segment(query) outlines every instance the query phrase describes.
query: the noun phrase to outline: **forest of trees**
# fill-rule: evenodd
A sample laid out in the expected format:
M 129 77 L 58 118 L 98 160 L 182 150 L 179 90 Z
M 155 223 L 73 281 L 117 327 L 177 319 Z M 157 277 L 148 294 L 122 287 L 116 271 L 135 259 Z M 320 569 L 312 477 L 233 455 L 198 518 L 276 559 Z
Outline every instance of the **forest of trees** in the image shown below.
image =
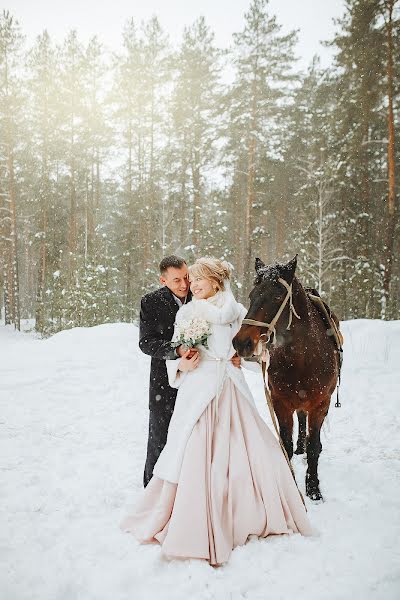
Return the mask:
M 285 35 L 265 0 L 251 0 L 240 32 L 234 34 L 229 50 L 216 47 L 212 31 L 202 16 L 185 28 L 180 44 L 172 44 L 156 17 L 141 25 L 130 19 L 121 33 L 121 52 L 108 52 L 96 36 L 86 46 L 72 30 L 60 46 L 45 31 L 28 48 L 16 16 L 5 10 L 0 16 L 0 297 L 3 322 L 20 327 L 20 319 L 35 319 L 37 332 L 47 335 L 66 328 L 137 319 L 140 296 L 158 286 L 158 263 L 163 255 L 178 254 L 190 261 L 203 254 L 227 258 L 234 266 L 234 292 L 246 304 L 253 277 L 254 258 L 259 255 L 265 263 L 284 262 L 298 253 L 298 274 L 303 284 L 317 288 L 341 319 L 366 318 L 397 319 L 400 313 L 400 241 L 396 185 L 399 171 L 400 21 L 397 0 L 346 0 L 344 15 L 336 24 L 336 36 L 326 42 L 334 49 L 332 66 L 322 69 L 316 56 L 306 73 L 297 68 L 295 31 Z

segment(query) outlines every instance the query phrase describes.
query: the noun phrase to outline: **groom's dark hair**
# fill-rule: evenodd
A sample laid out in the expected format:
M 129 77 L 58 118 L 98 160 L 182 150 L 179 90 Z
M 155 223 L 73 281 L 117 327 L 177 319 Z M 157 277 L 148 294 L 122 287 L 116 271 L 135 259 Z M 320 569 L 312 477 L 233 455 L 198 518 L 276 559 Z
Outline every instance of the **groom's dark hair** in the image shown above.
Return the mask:
M 171 267 L 176 268 L 180 268 L 186 263 L 185 259 L 182 258 L 175 255 L 169 255 L 171 256 L 164 257 L 161 261 L 159 267 L 161 275 L 162 274 L 164 274 L 167 270 L 167 269 Z

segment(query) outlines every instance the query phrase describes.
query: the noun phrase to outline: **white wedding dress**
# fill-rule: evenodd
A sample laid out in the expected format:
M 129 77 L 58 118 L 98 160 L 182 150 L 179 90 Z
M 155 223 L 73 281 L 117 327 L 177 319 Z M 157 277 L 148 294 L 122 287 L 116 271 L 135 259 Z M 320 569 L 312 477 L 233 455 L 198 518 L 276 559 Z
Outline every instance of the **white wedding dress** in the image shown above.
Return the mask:
M 177 321 L 197 316 L 210 321 L 212 333 L 209 339 L 209 350 L 201 348 L 200 365 L 193 371 L 181 373 L 177 370 L 178 361 L 166 361 L 170 384 L 179 389 L 168 433 L 167 443 L 154 468 L 153 477 L 138 499 L 133 513 L 123 520 L 121 529 L 131 533 L 143 543 L 158 542 L 167 557 L 203 558 L 213 565 L 223 564 L 228 560 L 232 549 L 245 543 L 251 534 L 262 538 L 271 535 L 298 533 L 311 536 L 313 531 L 299 493 L 277 439 L 259 415 L 241 369 L 234 367 L 230 360 L 235 352 L 231 342 L 247 312 L 242 305 L 237 303 L 229 289 L 206 300 L 194 299 L 178 311 Z

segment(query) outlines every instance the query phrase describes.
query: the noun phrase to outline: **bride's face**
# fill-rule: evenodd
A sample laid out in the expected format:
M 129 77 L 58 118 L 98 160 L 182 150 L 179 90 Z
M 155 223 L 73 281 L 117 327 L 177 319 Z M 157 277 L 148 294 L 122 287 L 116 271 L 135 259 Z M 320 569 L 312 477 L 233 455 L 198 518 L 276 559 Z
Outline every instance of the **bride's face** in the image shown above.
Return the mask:
M 191 291 L 195 298 L 200 299 L 206 299 L 214 295 L 215 291 L 210 280 L 199 276 L 190 275 L 189 277 L 190 283 L 190 287 Z

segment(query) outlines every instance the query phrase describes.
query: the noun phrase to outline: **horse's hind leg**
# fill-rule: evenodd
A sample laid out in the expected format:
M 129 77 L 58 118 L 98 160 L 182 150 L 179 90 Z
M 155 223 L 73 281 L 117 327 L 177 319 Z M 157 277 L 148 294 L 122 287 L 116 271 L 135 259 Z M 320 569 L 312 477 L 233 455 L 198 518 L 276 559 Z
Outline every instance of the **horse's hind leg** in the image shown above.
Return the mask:
M 299 410 L 297 411 L 298 423 L 299 427 L 298 432 L 297 446 L 294 454 L 304 454 L 306 451 L 306 430 L 307 416 L 305 412 Z
M 327 413 L 327 409 L 320 404 L 312 412 L 310 411 L 308 415 L 308 420 L 309 432 L 307 438 L 307 460 L 308 466 L 306 474 L 306 494 L 313 500 L 322 500 L 323 498 L 319 488 L 318 467 L 319 456 L 322 449 L 320 438 L 320 432 L 322 424 Z

